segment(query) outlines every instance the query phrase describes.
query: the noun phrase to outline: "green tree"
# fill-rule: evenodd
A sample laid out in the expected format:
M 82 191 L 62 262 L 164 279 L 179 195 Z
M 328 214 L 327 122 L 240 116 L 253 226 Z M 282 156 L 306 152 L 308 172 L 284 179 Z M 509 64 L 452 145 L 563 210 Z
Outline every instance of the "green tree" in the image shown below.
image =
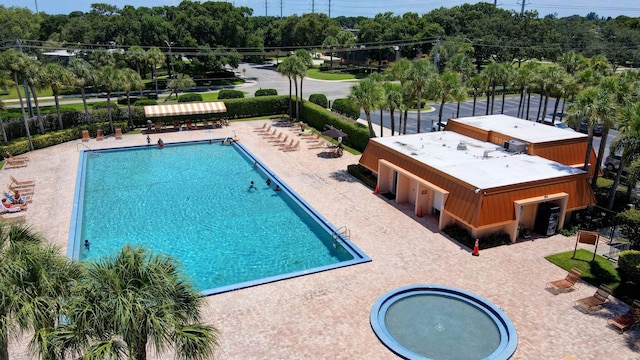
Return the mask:
M 303 80 L 307 73 L 308 69 L 313 67 L 313 61 L 311 56 L 308 51 L 301 49 L 295 51 L 295 56 L 300 60 L 296 69 L 297 71 L 297 75 L 300 79 L 300 103 L 297 103 L 296 114 L 297 118 L 299 119 L 300 110 L 299 109 L 301 101 L 304 101 L 302 92 L 303 88 Z
M 337 39 L 333 36 L 329 35 L 324 40 L 322 44 L 322 48 L 328 50 L 330 54 L 330 69 L 333 69 L 333 54 L 335 49 L 340 45 Z
M 176 95 L 176 101 L 178 98 L 178 91 L 181 90 L 183 91 L 188 88 L 196 85 L 195 81 L 188 75 L 184 74 L 177 74 L 175 78 L 169 80 L 168 85 Z M 170 93 L 165 100 L 166 102 L 171 95 Z
M 96 77 L 96 72 L 94 67 L 88 62 L 83 59 L 75 58 L 69 64 L 68 69 L 73 75 L 73 84 L 80 89 L 83 103 L 85 118 L 86 123 L 90 122 L 90 115 L 87 103 L 86 94 L 86 87 L 95 83 Z
M 112 133 L 114 130 L 112 119 L 111 98 L 112 92 L 119 89 L 121 85 L 122 81 L 122 76 L 120 70 L 109 66 L 105 66 L 100 69 L 98 75 L 98 82 L 104 89 L 107 95 L 107 110 L 109 122 L 110 130 Z
M 287 77 L 289 81 L 289 102 L 288 100 L 289 108 L 289 116 L 293 118 L 292 107 L 292 100 L 291 102 L 292 94 L 292 83 L 295 78 L 295 69 L 297 58 L 290 56 L 280 63 L 277 68 L 278 72 L 279 72 Z M 295 81 L 296 85 L 296 97 L 297 95 L 297 81 Z
M 408 86 L 409 80 L 409 72 L 413 64 L 408 60 L 403 58 L 398 61 L 394 63 L 391 67 L 385 70 L 385 74 L 388 79 L 396 81 L 399 81 L 404 93 L 405 92 L 411 92 Z M 408 112 L 408 105 L 404 111 L 404 119 L 402 131 L 397 131 L 400 133 L 406 134 L 406 127 Z M 403 98 L 411 98 L 410 94 L 407 96 L 403 96 Z M 402 118 L 401 121 L 402 124 Z
M 409 87 L 415 92 L 417 99 L 417 133 L 421 133 L 421 103 L 423 92 L 433 86 L 437 80 L 437 71 L 432 62 L 421 58 L 420 60 L 414 61 L 408 73 Z
M 476 75 L 469 79 L 467 83 L 467 86 L 472 90 L 473 94 L 473 99 L 472 116 L 475 116 L 476 107 L 478 94 L 481 89 L 485 88 L 485 78 L 479 75 Z
M 390 124 L 392 133 L 391 136 L 395 135 L 395 130 L 396 126 L 394 113 L 396 109 L 403 109 L 403 91 L 401 85 L 389 82 L 385 82 L 383 85 L 385 97 L 384 102 L 385 100 L 386 107 L 390 113 Z M 399 129 L 397 133 L 400 133 Z
M 152 255 L 148 250 L 127 245 L 113 256 L 94 263 L 87 264 L 86 278 L 75 284 L 72 295 L 64 304 L 63 312 L 67 321 L 54 332 L 52 341 L 68 354 L 81 352 L 83 358 L 94 359 L 110 359 L 125 358 L 141 360 L 147 360 L 147 349 L 154 349 L 159 357 L 168 347 L 174 347 L 177 359 L 204 359 L 209 358 L 218 342 L 218 331 L 213 327 L 201 322 L 200 308 L 204 299 L 184 279 L 174 259 L 161 255 Z
M 39 105 L 39 101 L 37 91 L 44 88 L 43 80 L 45 77 L 45 69 L 39 61 L 30 59 L 27 63 L 27 65 L 24 71 L 24 75 L 30 90 L 33 97 L 36 110 L 38 126 L 41 134 L 45 132 L 41 116 L 41 110 Z
M 72 284 L 79 276 L 80 268 L 59 255 L 59 250 L 51 245 L 45 245 L 44 239 L 24 224 L 9 224 L 2 222 L 0 226 L 0 270 L 3 275 L 0 279 L 0 359 L 8 359 L 8 344 L 11 337 L 23 331 L 30 331 L 34 333 L 31 343 L 33 351 L 38 353 L 42 359 L 51 360 L 58 358 L 55 351 L 49 346 L 49 335 L 57 324 L 59 312 L 63 300 L 69 296 Z
M 621 177 L 624 168 L 628 167 L 629 171 L 628 176 L 628 189 L 635 188 L 632 184 L 635 184 L 640 177 L 640 102 L 625 106 L 620 113 L 620 123 L 619 134 L 613 141 L 610 146 L 610 154 L 621 153 L 621 163 L 618 167 L 607 205 L 608 209 L 612 209 L 614 204 L 615 196 Z
M 440 99 L 440 106 L 438 120 L 439 123 L 442 123 L 442 119 L 443 111 L 445 104 L 450 101 L 454 100 L 454 95 L 459 92 L 463 86 L 460 74 L 456 72 L 449 71 L 445 71 L 441 76 L 439 76 L 435 85 L 435 89 L 434 96 L 436 99 Z
M 19 75 L 21 77 L 26 68 L 29 60 L 27 56 L 13 49 L 9 49 L 0 54 L 0 68 L 11 72 L 13 76 L 13 80 L 19 100 L 25 131 L 29 144 L 29 149 L 34 151 L 34 148 L 24 107 L 24 104 L 19 85 Z
M 145 63 L 147 54 L 143 48 L 139 46 L 132 46 L 125 52 L 125 57 L 130 64 L 134 65 L 138 74 L 142 79 L 141 66 Z M 140 94 L 142 97 L 142 90 Z
M 369 134 L 371 138 L 375 137 L 375 133 L 371 121 L 371 110 L 376 108 L 381 101 L 382 103 L 384 94 L 382 87 L 376 82 L 370 79 L 366 79 L 353 86 L 350 94 L 348 97 L 348 101 L 358 105 L 365 113 L 369 131 Z
M 502 75 L 503 69 L 500 63 L 493 61 L 491 61 L 482 71 L 480 75 L 484 78 L 484 82 L 487 87 L 487 103 L 485 115 L 493 114 L 493 106 L 495 98 L 496 87 L 500 81 Z
M 132 119 L 131 102 L 130 95 L 131 95 L 131 91 L 135 90 L 142 89 L 144 85 L 140 76 L 137 72 L 128 68 L 126 68 L 118 71 L 120 71 L 119 77 L 120 83 L 119 89 L 124 90 L 126 95 L 127 101 L 127 108 L 128 116 L 131 128 L 134 128 L 135 126 Z
M 73 76 L 71 72 L 58 63 L 50 63 L 45 66 L 44 71 L 45 83 L 51 87 L 55 103 L 59 129 L 63 129 L 64 127 L 60 110 L 59 95 L 61 89 L 66 86 L 73 84 Z
M 162 67 L 165 63 L 166 57 L 158 47 L 152 47 L 146 51 L 146 63 L 151 67 L 152 73 L 153 78 L 155 83 L 155 90 L 156 96 L 159 96 L 157 76 L 157 68 Z

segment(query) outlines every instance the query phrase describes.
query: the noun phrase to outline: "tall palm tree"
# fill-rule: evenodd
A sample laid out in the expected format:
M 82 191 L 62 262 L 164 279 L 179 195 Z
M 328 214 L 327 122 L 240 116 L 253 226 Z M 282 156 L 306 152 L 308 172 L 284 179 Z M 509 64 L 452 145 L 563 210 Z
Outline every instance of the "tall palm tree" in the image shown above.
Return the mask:
M 381 101 L 382 103 L 384 97 L 382 86 L 371 79 L 365 79 L 352 87 L 350 95 L 348 96 L 348 100 L 362 108 L 365 113 L 369 131 L 369 134 L 371 138 L 375 137 L 375 133 L 371 121 L 371 110 L 376 108 Z
M 500 67 L 501 71 L 499 73 L 499 77 L 498 79 L 502 86 L 502 97 L 501 110 L 501 114 L 504 114 L 505 99 L 507 91 L 509 86 L 512 82 L 515 75 L 515 70 L 511 64 L 511 63 L 506 62 L 504 63 L 500 63 Z
M 467 81 L 467 86 L 472 90 L 473 94 L 473 99 L 472 116 L 475 116 L 477 101 L 477 97 L 480 90 L 481 89 L 485 87 L 484 77 L 480 76 L 481 75 L 477 75 L 472 77 Z
M 86 94 L 86 87 L 95 84 L 96 72 L 94 67 L 90 63 L 85 60 L 80 58 L 76 58 L 69 63 L 68 70 L 74 75 L 73 79 L 74 85 L 80 89 L 83 103 L 86 123 L 90 122 L 90 115 L 87 103 Z
M 462 77 L 462 81 L 465 82 L 469 80 L 474 75 L 476 70 L 474 65 L 473 60 L 463 53 L 458 53 L 449 60 L 447 64 L 447 68 L 452 71 L 460 73 Z
M 117 69 L 110 66 L 106 66 L 101 68 L 98 76 L 98 82 L 104 89 L 107 95 L 107 108 L 110 130 L 112 133 L 114 130 L 112 119 L 111 96 L 112 92 L 116 90 L 120 87 L 121 83 L 121 71 Z
M 11 72 L 13 76 L 13 80 L 19 100 L 22 116 L 25 128 L 25 133 L 28 140 L 30 150 L 34 150 L 34 148 L 30 132 L 27 117 L 25 111 L 24 104 L 19 85 L 19 75 L 21 76 L 28 63 L 28 57 L 14 49 L 8 49 L 0 54 L 0 68 Z
M 292 83 L 295 77 L 294 70 L 294 65 L 295 59 L 291 56 L 286 58 L 279 64 L 277 68 L 278 72 L 288 77 L 289 83 L 289 95 L 288 104 L 289 109 L 288 113 L 290 118 L 294 117 L 293 116 L 292 109 L 292 100 L 291 102 L 292 94 Z M 297 95 L 297 89 L 296 92 Z
M 580 71 L 587 67 L 587 62 L 585 58 L 580 54 L 578 54 L 573 51 L 568 51 L 570 52 L 565 53 L 558 59 L 557 63 L 564 68 L 564 69 L 568 74 L 573 75 L 577 74 Z
M 540 75 L 542 79 L 546 79 L 541 83 L 545 85 L 543 89 L 544 97 L 544 103 L 540 120 L 543 121 L 546 117 L 548 105 L 549 98 L 552 93 L 554 89 L 559 89 L 563 84 L 564 80 L 566 77 L 566 73 L 562 67 L 556 64 L 550 64 L 541 68 L 541 72 Z
M 458 92 L 459 92 L 463 85 L 462 84 L 461 76 L 459 73 L 450 71 L 445 71 L 438 79 L 435 86 L 435 98 L 440 100 L 440 105 L 438 121 L 439 124 L 442 123 L 443 110 L 446 103 L 453 100 L 453 95 Z M 438 129 L 440 126 L 438 124 Z
M 39 61 L 30 59 L 27 63 L 27 66 L 24 71 L 24 75 L 34 100 L 35 107 L 36 109 L 37 121 L 41 135 L 45 132 L 41 114 L 41 110 L 39 104 L 39 100 L 36 92 L 44 87 L 43 80 L 45 76 L 44 72 L 44 68 Z
M 502 68 L 499 62 L 492 61 L 481 71 L 480 75 L 484 78 L 484 81 L 487 87 L 487 103 L 485 115 L 489 115 L 490 109 L 491 107 L 491 114 L 493 114 L 493 105 L 495 97 L 495 91 L 501 75 Z
M 417 101 L 417 133 L 421 133 L 421 111 L 422 103 L 421 105 L 422 95 L 425 90 L 430 89 L 437 80 L 437 70 L 433 63 L 425 59 L 422 59 L 412 62 L 412 65 L 408 72 L 407 77 L 410 88 L 416 93 Z
M 590 87 L 578 93 L 574 102 L 569 105 L 568 110 L 567 123 L 572 127 L 578 126 L 582 121 L 586 122 L 588 130 L 588 140 L 583 169 L 589 173 L 589 162 L 593 144 L 593 130 L 595 125 L 605 122 L 609 122 L 611 117 L 615 116 L 616 106 L 615 101 L 610 93 L 600 88 Z M 597 179 L 598 170 L 596 166 L 594 173 L 592 187 L 596 186 L 595 180 Z M 595 165 L 601 163 L 602 159 L 598 159 Z
M 614 204 L 615 197 L 622 173 L 626 166 L 629 170 L 627 183 L 628 195 L 640 177 L 640 102 L 628 105 L 621 110 L 620 115 L 620 123 L 619 134 L 613 141 L 610 146 L 610 154 L 621 153 L 621 163 L 618 167 L 607 205 L 607 209 L 612 209 Z
M 127 104 L 128 116 L 131 128 L 134 128 L 135 126 L 132 119 L 131 105 L 131 101 L 130 96 L 132 90 L 137 90 L 143 88 L 144 85 L 140 76 L 137 72 L 128 68 L 120 70 L 120 84 L 119 88 L 125 92 L 127 100 Z
M 301 49 L 295 51 L 295 56 L 299 58 L 300 62 L 296 68 L 298 70 L 297 75 L 300 79 L 300 103 L 297 104 L 298 109 L 297 112 L 299 115 L 299 110 L 300 104 L 304 101 L 303 96 L 303 81 L 308 69 L 313 67 L 313 60 L 311 56 L 308 51 Z
M 146 56 L 145 60 L 147 64 L 151 67 L 152 73 L 153 78 L 155 83 L 155 92 L 156 96 L 159 96 L 157 76 L 157 68 L 161 67 L 165 64 L 166 58 L 162 51 L 157 47 L 150 47 L 146 52 Z
M 171 258 L 161 255 L 154 255 L 143 248 L 135 248 L 128 245 L 112 257 L 87 265 L 86 279 L 75 284 L 73 295 L 65 302 L 64 313 L 67 321 L 54 331 L 53 342 L 60 345 L 64 353 L 90 359 L 111 359 L 126 358 L 140 360 L 147 360 L 147 349 L 154 349 L 159 357 L 169 347 L 174 347 L 178 358 L 199 360 L 209 358 L 218 342 L 218 331 L 213 327 L 201 322 L 200 308 L 204 300 L 181 275 L 178 264 Z
M 14 224 L 0 223 L 0 270 L 3 275 L 0 280 L 0 359 L 8 359 L 8 343 L 12 335 L 24 331 L 33 332 L 32 349 L 39 354 L 42 359 L 56 359 L 55 352 L 48 345 L 48 336 L 56 325 L 62 300 L 69 296 L 72 282 L 79 278 L 80 268 L 59 255 L 59 249 L 51 245 L 45 244 L 44 239 L 24 224 Z
M 385 74 L 388 79 L 391 80 L 399 81 L 403 91 L 410 92 L 408 85 L 409 79 L 409 72 L 412 66 L 412 62 L 406 59 L 407 58 L 403 58 L 396 62 L 390 67 L 385 70 Z M 406 126 L 408 114 L 408 108 L 411 106 L 406 106 L 404 110 L 404 123 L 401 118 L 400 122 L 404 124 L 401 132 L 399 128 L 399 132 L 406 134 Z
M 386 108 L 389 109 L 390 115 L 390 124 L 392 133 L 391 136 L 395 135 L 395 118 L 394 113 L 396 109 L 402 109 L 403 105 L 403 91 L 401 85 L 389 82 L 385 82 L 383 85 L 385 97 Z
M 73 76 L 71 72 L 58 63 L 50 63 L 46 65 L 44 70 L 45 82 L 51 87 L 54 98 L 59 127 L 60 130 L 64 128 L 60 110 L 59 95 L 61 89 L 66 86 L 73 84 Z
M 385 79 L 384 77 L 381 73 L 375 72 L 369 75 L 369 79 L 370 79 L 375 82 L 380 86 L 382 86 L 383 91 L 383 95 L 385 88 L 384 89 Z M 380 112 L 380 136 L 383 137 L 384 121 L 383 113 L 386 108 L 386 102 L 387 101 L 382 101 L 378 103 L 378 108 Z M 386 100 L 386 95 L 382 97 Z

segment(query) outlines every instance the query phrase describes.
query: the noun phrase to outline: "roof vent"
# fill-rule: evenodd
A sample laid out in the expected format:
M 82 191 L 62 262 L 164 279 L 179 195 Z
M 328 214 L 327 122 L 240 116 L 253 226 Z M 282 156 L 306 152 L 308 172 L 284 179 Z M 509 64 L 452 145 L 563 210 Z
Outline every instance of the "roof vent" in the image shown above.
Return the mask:
M 493 151 L 494 150 L 484 150 L 483 155 L 483 159 L 485 159 L 489 158 L 489 153 Z
M 457 146 L 457 150 L 467 150 L 467 147 L 466 143 L 462 142 L 460 142 Z

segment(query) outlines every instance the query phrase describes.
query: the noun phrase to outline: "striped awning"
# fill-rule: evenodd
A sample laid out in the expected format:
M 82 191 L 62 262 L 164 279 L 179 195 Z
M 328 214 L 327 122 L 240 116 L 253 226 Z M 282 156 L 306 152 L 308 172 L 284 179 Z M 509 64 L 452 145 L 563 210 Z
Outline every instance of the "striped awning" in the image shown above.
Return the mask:
M 148 117 L 160 117 L 173 116 L 186 115 L 205 114 L 226 112 L 226 107 L 224 102 L 199 102 L 195 103 L 186 103 L 167 105 L 158 105 L 144 106 L 145 116 Z

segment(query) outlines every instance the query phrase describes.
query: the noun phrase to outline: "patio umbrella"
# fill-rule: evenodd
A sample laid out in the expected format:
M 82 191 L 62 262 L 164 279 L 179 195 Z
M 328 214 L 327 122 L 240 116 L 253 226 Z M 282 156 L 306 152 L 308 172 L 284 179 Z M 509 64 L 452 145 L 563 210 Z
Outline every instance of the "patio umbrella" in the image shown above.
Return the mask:
M 321 134 L 324 136 L 328 136 L 334 138 L 345 137 L 349 136 L 347 134 L 337 129 L 333 128 L 330 129 L 325 131 L 324 130 Z

